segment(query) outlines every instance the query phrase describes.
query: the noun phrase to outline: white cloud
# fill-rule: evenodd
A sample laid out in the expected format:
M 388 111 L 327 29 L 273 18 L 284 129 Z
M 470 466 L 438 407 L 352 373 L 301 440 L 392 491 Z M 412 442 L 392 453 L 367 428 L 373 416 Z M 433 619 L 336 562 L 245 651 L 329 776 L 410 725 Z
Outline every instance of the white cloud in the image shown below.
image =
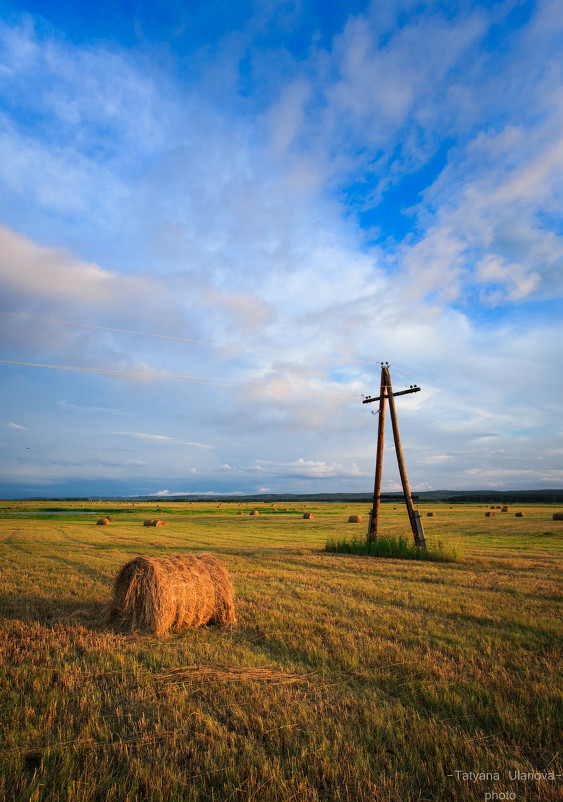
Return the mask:
M 74 412 L 85 412 L 89 414 L 107 414 L 130 415 L 135 413 L 133 413 L 123 410 L 113 408 L 93 406 L 85 406 L 77 405 L 63 399 L 57 402 L 59 407 L 65 411 Z
M 300 458 L 291 463 L 277 463 L 267 460 L 256 460 L 256 464 L 255 468 L 262 470 L 267 470 L 274 473 L 281 473 L 290 475 L 294 477 L 313 478 L 317 479 L 350 476 L 361 476 L 361 472 L 357 464 L 353 463 L 347 466 L 336 463 L 330 463 L 320 460 L 307 460 Z
M 14 429 L 18 430 L 27 431 L 27 428 L 11 421 L 10 420 L 7 424 L 8 427 Z
M 175 438 L 168 436 L 145 433 L 131 432 L 111 432 L 110 434 L 112 435 L 130 437 L 137 439 L 146 440 L 163 441 L 172 442 L 176 442 Z
M 38 245 L 21 235 L 0 224 L 0 282 L 4 292 L 14 306 L 36 300 L 41 303 L 71 304 L 78 303 L 85 306 L 107 304 L 114 307 L 121 303 L 122 298 L 127 297 L 131 303 L 139 302 L 148 295 L 159 295 L 158 283 L 151 278 L 123 276 L 77 259 L 66 249 Z

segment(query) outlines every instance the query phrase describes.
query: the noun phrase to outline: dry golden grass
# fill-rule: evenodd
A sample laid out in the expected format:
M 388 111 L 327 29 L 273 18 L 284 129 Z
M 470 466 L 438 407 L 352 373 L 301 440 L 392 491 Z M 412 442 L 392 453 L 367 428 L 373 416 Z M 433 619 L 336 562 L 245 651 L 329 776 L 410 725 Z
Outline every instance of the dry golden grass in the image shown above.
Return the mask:
M 111 511 L 100 504 L 93 516 L 10 516 L 0 519 L 0 604 L 1 750 L 0 799 L 7 800 L 250 800 L 276 802 L 449 800 L 471 802 L 488 794 L 514 793 L 516 799 L 552 802 L 561 798 L 561 779 L 550 780 L 549 771 L 561 774 L 561 522 L 553 521 L 553 509 L 529 506 L 524 522 L 504 515 L 489 520 L 477 506 L 437 508 L 438 516 L 424 520 L 428 544 L 441 540 L 464 555 L 458 563 L 421 563 L 328 554 L 321 551 L 328 537 L 341 538 L 350 533 L 343 505 L 310 505 L 319 516 L 305 527 L 297 510 L 282 515 L 260 506 L 260 521 L 237 518 L 238 505 L 160 505 L 166 508 L 167 529 L 145 529 L 139 524 L 154 512 L 154 505 L 126 505 L 113 511 L 113 527 L 92 527 L 97 515 Z M 163 637 L 121 632 L 99 622 L 117 570 L 138 553 L 159 557 L 204 551 L 221 556 L 237 590 L 237 627 L 201 627 Z M 406 512 L 384 506 L 382 511 L 383 531 L 395 534 L 407 531 Z M 500 778 L 472 782 L 455 772 L 496 772 Z M 547 776 L 523 782 L 516 773 L 541 772 Z

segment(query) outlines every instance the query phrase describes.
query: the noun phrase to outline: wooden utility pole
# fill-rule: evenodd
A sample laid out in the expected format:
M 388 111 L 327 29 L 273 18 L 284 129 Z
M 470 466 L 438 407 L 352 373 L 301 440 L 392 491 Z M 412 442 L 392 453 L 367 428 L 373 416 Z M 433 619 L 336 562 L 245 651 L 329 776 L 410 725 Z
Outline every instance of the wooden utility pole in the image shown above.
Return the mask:
M 381 493 L 382 469 L 384 441 L 386 389 L 383 367 L 381 373 L 379 404 L 378 419 L 378 430 L 377 443 L 376 464 L 373 499 L 372 510 L 370 515 L 368 533 L 368 541 L 370 542 L 375 540 L 377 536 Z
M 380 388 L 380 395 L 376 398 L 367 398 L 362 403 L 369 403 L 379 400 L 379 412 L 376 466 L 373 503 L 368 532 L 368 541 L 376 540 L 378 528 L 383 455 L 384 435 L 385 399 L 389 397 L 389 404 L 395 448 L 404 496 L 412 532 L 416 544 L 422 548 L 426 547 L 423 529 L 419 512 L 414 509 L 402 450 L 395 405 L 395 396 L 413 393 L 420 391 L 419 387 L 412 385 L 410 389 L 393 393 L 388 364 L 382 364 Z

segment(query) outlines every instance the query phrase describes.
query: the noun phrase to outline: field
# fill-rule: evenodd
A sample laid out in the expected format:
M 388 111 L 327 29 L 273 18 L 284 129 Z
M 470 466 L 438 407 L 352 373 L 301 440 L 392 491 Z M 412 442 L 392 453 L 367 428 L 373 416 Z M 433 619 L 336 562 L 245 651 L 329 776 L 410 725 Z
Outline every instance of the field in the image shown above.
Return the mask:
M 368 512 L 365 507 L 307 503 L 316 518 L 303 520 L 304 507 L 199 503 L 121 504 L 0 502 L 0 607 L 1 745 L 0 800 L 183 800 L 310 802 L 321 800 L 562 800 L 561 705 L 561 568 L 563 521 L 552 521 L 553 507 L 523 505 L 485 519 L 486 506 L 463 505 L 420 508 L 428 543 L 457 549 L 456 562 L 434 563 L 325 553 L 327 538 L 364 537 L 367 524 L 347 524 L 348 514 Z M 238 625 L 227 629 L 208 627 L 162 638 L 116 632 L 102 621 L 118 567 L 137 554 L 162 555 L 203 552 L 218 554 L 229 569 L 237 596 Z M 409 529 L 404 507 L 382 507 L 383 533 L 404 533 Z M 141 526 L 146 517 L 162 517 L 167 524 L 162 530 Z M 101 512 L 114 515 L 111 526 L 94 525 Z

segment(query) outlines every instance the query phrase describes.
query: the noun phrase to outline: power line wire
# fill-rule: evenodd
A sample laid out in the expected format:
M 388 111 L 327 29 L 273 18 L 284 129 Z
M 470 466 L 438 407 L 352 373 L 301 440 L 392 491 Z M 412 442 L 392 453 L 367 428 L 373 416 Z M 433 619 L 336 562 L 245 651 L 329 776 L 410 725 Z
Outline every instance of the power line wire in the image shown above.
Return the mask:
M 176 336 L 135 331 L 84 323 L 60 320 L 18 313 L 0 311 L 0 315 L 22 318 L 93 329 L 140 336 L 201 344 L 217 347 L 259 351 L 271 353 L 276 353 L 294 356 L 299 355 L 295 352 L 278 349 L 243 345 L 231 343 L 223 343 Z M 326 360 L 346 362 L 371 365 L 380 363 L 376 360 L 361 360 L 329 355 L 313 354 L 300 354 L 300 356 L 309 357 Z
M 76 366 L 67 366 L 9 360 L 0 360 L 0 364 L 7 364 L 41 368 L 100 374 L 114 376 L 121 376 L 126 378 L 167 381 L 202 384 L 235 388 L 248 388 L 257 387 L 268 382 L 270 386 L 306 387 L 308 393 L 354 397 L 358 397 L 359 393 L 352 393 L 322 390 L 315 390 L 305 383 L 293 382 L 278 380 L 270 380 L 266 378 L 246 379 L 235 379 L 189 376 L 178 376 L 138 371 L 122 371 L 103 368 L 96 368 Z

